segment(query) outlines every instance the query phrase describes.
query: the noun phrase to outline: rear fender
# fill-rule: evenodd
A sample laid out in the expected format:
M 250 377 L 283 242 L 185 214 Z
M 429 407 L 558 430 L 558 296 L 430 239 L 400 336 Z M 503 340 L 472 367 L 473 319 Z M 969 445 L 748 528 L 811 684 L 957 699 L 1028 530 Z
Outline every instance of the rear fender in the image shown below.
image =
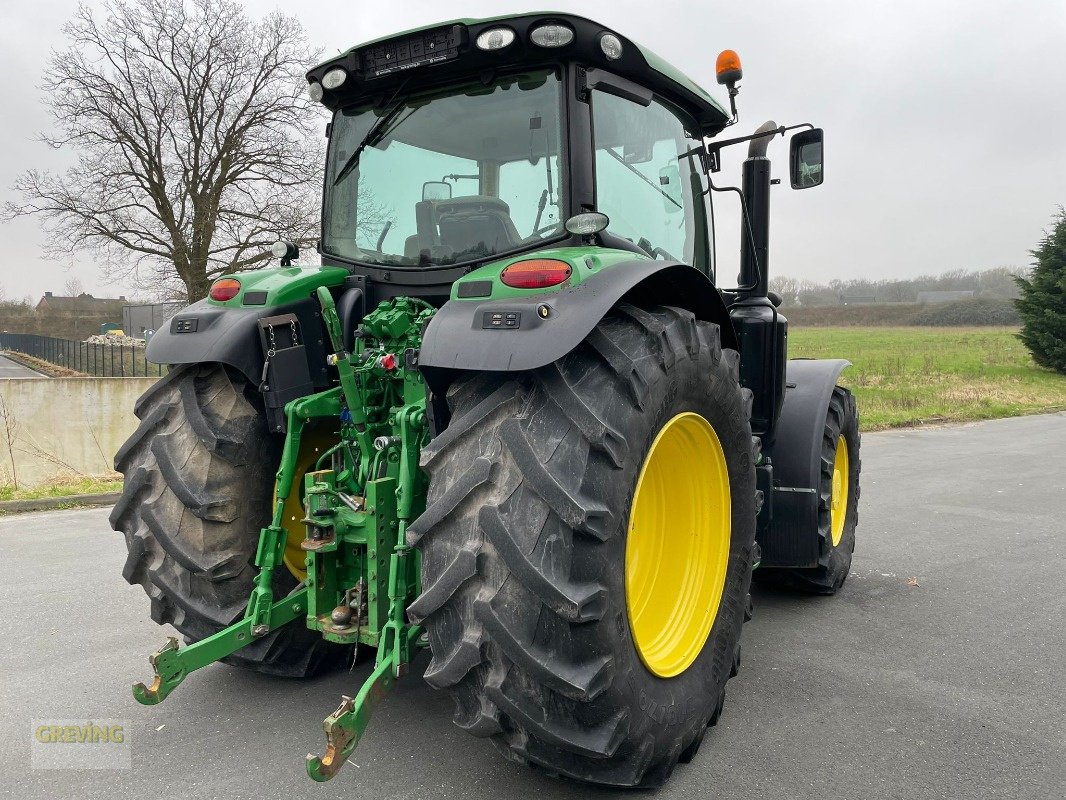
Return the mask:
M 229 307 L 212 304 L 205 299 L 194 303 L 171 318 L 168 323 L 151 337 L 146 349 L 146 357 L 150 362 L 172 365 L 212 362 L 228 365 L 242 372 L 255 387 L 261 383 L 265 356 L 259 337 L 258 322 L 260 318 L 290 313 L 297 315 L 304 338 L 312 382 L 318 387 L 329 386 L 320 312 L 316 300 L 309 298 L 281 305 L 245 307 Z
M 698 319 L 714 322 L 720 326 L 723 347 L 737 349 L 737 340 L 723 298 L 704 273 L 683 263 L 642 259 L 625 262 L 606 268 L 573 286 L 554 292 L 538 292 L 523 297 L 493 300 L 454 299 L 448 302 L 435 314 L 426 330 L 419 358 L 421 369 L 431 389 L 440 396 L 460 371 L 520 372 L 536 369 L 557 360 L 577 347 L 616 304 L 627 301 L 639 306 L 668 305 L 689 309 Z M 496 327 L 491 324 L 496 314 L 504 324 Z
M 771 451 L 773 487 L 771 499 L 764 505 L 770 512 L 769 519 L 760 520 L 757 539 L 762 549 L 762 565 L 768 567 L 813 567 L 818 565 L 819 547 L 818 495 L 821 473 L 821 446 L 826 417 L 831 397 L 840 374 L 851 362 L 844 360 L 815 360 L 798 359 L 788 361 L 786 372 L 786 391 Z

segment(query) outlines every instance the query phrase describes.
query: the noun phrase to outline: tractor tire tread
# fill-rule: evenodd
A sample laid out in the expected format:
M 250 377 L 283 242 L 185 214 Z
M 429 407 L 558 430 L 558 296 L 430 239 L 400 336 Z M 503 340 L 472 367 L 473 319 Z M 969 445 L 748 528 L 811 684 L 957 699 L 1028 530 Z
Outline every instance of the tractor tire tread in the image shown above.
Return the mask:
M 614 658 L 580 646 L 593 626 L 624 624 L 606 616 L 606 587 L 577 566 L 579 554 L 592 553 L 614 536 L 621 507 L 609 506 L 571 476 L 595 473 L 605 479 L 634 457 L 625 430 L 617 424 L 619 403 L 644 413 L 654 387 L 685 355 L 722 368 L 728 379 L 714 389 L 737 423 L 730 442 L 750 460 L 751 525 L 731 559 L 730 573 L 744 576 L 740 596 L 722 601 L 730 635 L 737 635 L 746 615 L 754 532 L 754 458 L 749 424 L 751 393 L 739 387 L 739 356 L 721 347 L 718 326 L 696 320 L 689 311 L 668 307 L 642 308 L 623 304 L 601 322 L 576 350 L 545 368 L 516 375 L 475 374 L 457 381 L 448 391 L 452 422 L 422 451 L 421 464 L 431 479 L 426 511 L 409 529 L 408 542 L 422 554 L 423 594 L 412 604 L 413 616 L 427 628 L 432 656 L 425 678 L 434 687 L 450 689 L 456 702 L 455 723 L 476 736 L 490 737 L 510 758 L 579 780 L 614 786 L 659 787 L 682 757 L 690 757 L 721 712 L 725 683 L 739 665 L 738 650 L 730 650 L 718 679 L 720 688 L 695 725 L 657 744 L 652 735 L 635 731 L 628 709 L 604 706 L 606 692 L 618 679 Z
M 150 599 L 152 620 L 175 626 L 188 642 L 198 641 L 237 621 L 244 611 L 256 572 L 253 561 L 261 526 L 268 521 L 274 468 L 280 456 L 280 443 L 266 431 L 265 417 L 256 404 L 256 392 L 242 375 L 215 363 L 175 366 L 136 401 L 135 412 L 141 423 L 115 456 L 115 469 L 124 474 L 123 492 L 110 517 L 112 528 L 123 533 L 128 548 L 122 575 L 129 583 L 141 585 Z M 293 624 L 270 633 L 224 660 L 228 663 L 273 675 L 302 678 L 342 662 L 346 649 L 328 643 L 306 628 Z M 280 598 L 296 584 L 284 569 L 275 571 L 275 593 Z

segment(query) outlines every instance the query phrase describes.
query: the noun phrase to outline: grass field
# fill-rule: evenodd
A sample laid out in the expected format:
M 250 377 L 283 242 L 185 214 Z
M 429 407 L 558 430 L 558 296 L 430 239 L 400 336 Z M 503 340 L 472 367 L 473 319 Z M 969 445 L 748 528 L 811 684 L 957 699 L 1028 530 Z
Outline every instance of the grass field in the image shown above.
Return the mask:
M 862 429 L 873 430 L 934 422 L 978 420 L 1066 409 L 1066 377 L 1036 367 L 1013 328 L 926 328 L 922 327 L 816 328 L 799 327 L 789 331 L 791 357 L 848 358 L 855 365 L 843 373 L 842 383 L 854 391 L 859 402 Z
M 107 476 L 89 476 L 54 480 L 38 486 L 16 489 L 10 485 L 0 486 L 0 501 L 17 500 L 34 500 L 43 498 L 64 497 L 83 494 L 96 494 L 120 491 L 122 487 L 122 478 Z

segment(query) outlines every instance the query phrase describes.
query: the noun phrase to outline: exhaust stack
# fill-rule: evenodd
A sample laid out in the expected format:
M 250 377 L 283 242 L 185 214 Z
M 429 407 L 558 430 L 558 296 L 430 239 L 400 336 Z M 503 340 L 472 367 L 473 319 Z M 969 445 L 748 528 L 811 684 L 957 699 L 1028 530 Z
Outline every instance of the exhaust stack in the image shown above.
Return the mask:
M 778 128 L 777 123 L 771 120 L 764 123 L 756 132 L 757 137 L 750 141 L 747 159 L 743 162 L 742 185 L 747 218 L 741 220 L 741 257 L 739 285 L 746 288 L 740 293 L 742 299 L 757 297 L 766 298 L 769 288 L 768 235 L 771 165 L 766 153 L 769 142 Z

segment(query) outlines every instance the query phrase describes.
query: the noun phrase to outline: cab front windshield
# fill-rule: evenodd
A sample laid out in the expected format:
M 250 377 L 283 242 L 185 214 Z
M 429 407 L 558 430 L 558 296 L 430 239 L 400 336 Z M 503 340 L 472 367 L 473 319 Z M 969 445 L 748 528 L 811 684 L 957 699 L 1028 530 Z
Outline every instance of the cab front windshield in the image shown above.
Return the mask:
M 397 99 L 377 106 L 342 110 L 335 115 L 327 168 L 323 250 L 342 258 L 373 264 L 415 268 L 460 264 L 520 249 L 561 233 L 565 210 L 560 192 L 560 81 L 553 71 L 500 77 L 487 84 L 481 83 Z

